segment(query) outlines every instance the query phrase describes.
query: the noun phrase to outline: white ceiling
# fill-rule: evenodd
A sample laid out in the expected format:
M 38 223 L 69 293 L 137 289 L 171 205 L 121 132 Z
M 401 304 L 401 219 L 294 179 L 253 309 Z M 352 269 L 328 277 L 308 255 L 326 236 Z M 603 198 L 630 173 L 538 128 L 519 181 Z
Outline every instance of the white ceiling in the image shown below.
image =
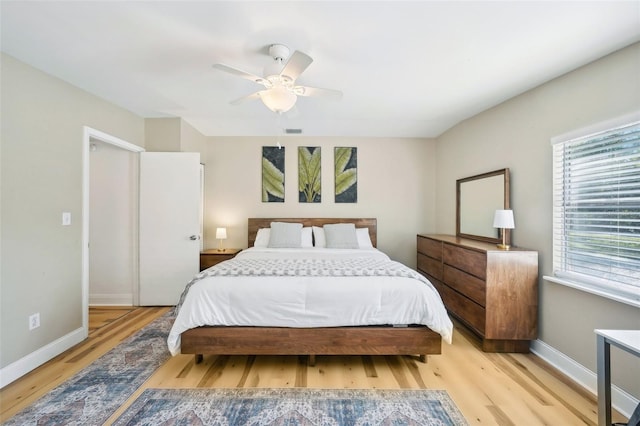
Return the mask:
M 304 136 L 435 137 L 466 118 L 607 54 L 640 40 L 640 1 L 448 1 L 307 1 L 285 2 L 257 1 L 1 1 L 1 50 L 18 59 L 144 117 L 181 117 L 207 136 L 256 135 L 275 135 L 282 127 L 303 129 Z M 259 85 L 212 68 L 213 63 L 224 63 L 258 75 L 270 60 L 266 48 L 275 42 L 309 54 L 315 60 L 298 80 L 298 84 L 342 90 L 345 96 L 339 101 L 300 97 L 295 112 L 279 118 L 257 99 L 233 107 L 229 102 L 260 89 Z

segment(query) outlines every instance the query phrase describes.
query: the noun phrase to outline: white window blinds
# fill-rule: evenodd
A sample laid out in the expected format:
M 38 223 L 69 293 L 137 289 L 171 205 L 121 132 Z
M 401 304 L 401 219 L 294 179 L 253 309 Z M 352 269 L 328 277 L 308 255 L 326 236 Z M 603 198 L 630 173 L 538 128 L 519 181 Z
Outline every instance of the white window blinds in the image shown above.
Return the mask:
M 553 149 L 553 253 L 554 275 L 559 278 L 579 281 L 597 286 L 600 290 L 637 301 L 640 300 L 640 121 L 595 134 L 555 143 Z

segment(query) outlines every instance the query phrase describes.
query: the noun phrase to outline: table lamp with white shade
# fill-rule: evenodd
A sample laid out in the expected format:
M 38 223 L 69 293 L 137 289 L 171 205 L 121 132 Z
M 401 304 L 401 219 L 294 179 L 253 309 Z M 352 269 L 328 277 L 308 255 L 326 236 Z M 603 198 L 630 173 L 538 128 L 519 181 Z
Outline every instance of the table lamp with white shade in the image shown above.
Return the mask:
M 503 250 L 509 250 L 511 246 L 506 243 L 506 229 L 514 229 L 514 218 L 512 210 L 496 210 L 495 212 L 493 226 L 495 228 L 500 228 L 502 235 L 502 243 L 497 245 L 497 247 Z
M 219 241 L 219 246 L 218 251 L 223 251 L 223 240 L 228 238 L 227 237 L 227 231 L 225 227 L 220 227 L 216 228 L 216 237 Z

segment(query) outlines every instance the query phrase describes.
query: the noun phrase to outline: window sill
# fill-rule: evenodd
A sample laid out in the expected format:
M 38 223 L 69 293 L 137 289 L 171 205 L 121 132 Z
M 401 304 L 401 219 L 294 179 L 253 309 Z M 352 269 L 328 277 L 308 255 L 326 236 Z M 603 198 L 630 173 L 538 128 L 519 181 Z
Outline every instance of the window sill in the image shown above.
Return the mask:
M 609 292 L 601 288 L 585 283 L 553 276 L 545 276 L 542 278 L 547 281 L 577 289 L 589 293 L 639 308 L 640 308 L 640 294 L 634 296 L 627 294 Z

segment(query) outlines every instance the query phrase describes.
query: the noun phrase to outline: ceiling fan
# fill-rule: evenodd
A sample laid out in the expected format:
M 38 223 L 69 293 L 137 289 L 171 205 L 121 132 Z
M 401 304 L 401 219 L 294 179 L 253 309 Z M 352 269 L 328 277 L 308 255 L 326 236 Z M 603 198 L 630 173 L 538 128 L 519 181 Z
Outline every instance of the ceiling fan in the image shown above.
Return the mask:
M 289 58 L 290 48 L 280 44 L 274 44 L 269 47 L 269 54 L 274 60 L 264 68 L 264 78 L 223 64 L 214 64 L 212 67 L 252 81 L 266 88 L 233 101 L 230 103 L 235 105 L 247 100 L 259 98 L 269 109 L 277 113 L 283 113 L 288 111 L 295 105 L 298 96 L 321 97 L 340 99 L 342 95 L 342 91 L 297 85 L 295 81 L 300 75 L 313 61 L 311 57 L 297 50 Z

